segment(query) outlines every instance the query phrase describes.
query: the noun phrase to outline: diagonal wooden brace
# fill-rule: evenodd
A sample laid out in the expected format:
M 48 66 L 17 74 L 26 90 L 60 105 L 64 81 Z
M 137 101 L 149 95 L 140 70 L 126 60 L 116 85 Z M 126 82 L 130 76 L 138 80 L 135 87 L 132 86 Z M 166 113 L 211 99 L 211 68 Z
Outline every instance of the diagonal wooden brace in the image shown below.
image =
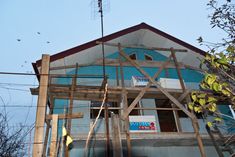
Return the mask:
M 156 86 L 157 86 L 158 89 L 166 96 L 178 107 L 188 116 L 192 119 L 196 119 L 195 115 L 190 112 L 175 98 L 168 92 L 162 87 L 161 86 L 158 82 L 155 81 L 155 79 L 148 75 L 135 61 L 130 59 L 129 56 L 126 55 L 123 51 L 124 50 L 120 51 L 120 54 L 125 58 L 134 66 L 147 78 L 148 78 L 150 82 Z M 141 90 L 140 97 L 142 97 L 144 95 L 145 91 L 150 87 L 150 83 L 145 87 L 148 87 L 147 89 L 145 88 L 142 90 L 146 89 L 145 90 L 143 93 Z M 130 113 L 129 110 L 127 110 L 128 112 L 123 115 L 122 120 L 123 118 L 125 119 L 129 114 Z M 133 104 L 135 100 L 137 100 L 136 98 L 133 102 Z M 141 99 L 137 97 L 139 100 Z M 149 84 L 149 87 L 148 86 Z
M 149 81 L 147 85 L 142 89 L 138 95 L 130 105 L 127 109 L 126 111 L 121 118 L 123 119 L 127 118 L 127 117 L 129 114 L 134 108 L 139 101 L 143 96 L 148 89 L 149 89 L 152 84 L 150 81 Z M 153 77 L 154 81 L 159 75 L 164 68 L 169 64 L 171 58 L 171 54 L 168 58 L 168 59 L 160 68 L 154 75 Z

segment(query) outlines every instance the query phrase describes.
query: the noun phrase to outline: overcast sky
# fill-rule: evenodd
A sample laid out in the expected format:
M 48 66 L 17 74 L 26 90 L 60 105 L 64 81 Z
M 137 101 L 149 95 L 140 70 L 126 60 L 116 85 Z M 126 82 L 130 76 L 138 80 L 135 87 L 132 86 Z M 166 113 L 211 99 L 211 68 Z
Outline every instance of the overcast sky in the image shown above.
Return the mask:
M 41 58 L 42 53 L 54 54 L 89 41 L 100 37 L 100 19 L 96 10 L 96 1 L 90 0 L 0 0 L 0 51 L 1 55 L 0 72 L 25 72 L 29 73 L 33 71 L 31 63 Z M 196 40 L 200 35 L 209 41 L 217 41 L 224 35 L 221 31 L 211 28 L 208 17 L 209 11 L 206 5 L 207 0 L 173 0 L 169 1 L 163 0 L 147 0 L 143 1 L 137 0 L 104 0 L 105 5 L 104 26 L 104 33 L 107 35 L 134 25 L 144 22 L 150 25 L 176 37 L 197 47 L 206 50 L 202 47 L 200 47 Z M 37 85 L 37 80 L 31 76 L 22 76 L 0 75 L 0 94 L 1 98 L 0 102 L 1 110 L 4 103 L 8 106 L 17 105 L 31 106 L 36 106 L 36 98 L 30 95 L 28 84 L 33 85 Z M 35 107 L 30 108 L 26 107 L 17 108 L 7 107 L 7 111 L 13 123 L 18 122 L 24 123 L 28 114 L 26 125 L 31 124 L 35 119 Z M 11 83 L 9 86 L 4 83 Z

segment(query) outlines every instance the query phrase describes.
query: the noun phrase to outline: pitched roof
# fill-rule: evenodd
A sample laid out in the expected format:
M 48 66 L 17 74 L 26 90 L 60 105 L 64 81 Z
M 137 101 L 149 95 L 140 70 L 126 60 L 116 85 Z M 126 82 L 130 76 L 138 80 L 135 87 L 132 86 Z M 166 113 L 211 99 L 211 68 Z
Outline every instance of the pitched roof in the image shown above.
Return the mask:
M 130 27 L 120 31 L 114 33 L 106 36 L 102 38 L 99 38 L 81 45 L 77 46 L 67 50 L 61 52 L 50 56 L 50 62 L 51 62 L 67 57 L 76 53 L 78 53 L 84 50 L 98 45 L 95 41 L 99 41 L 106 42 L 130 33 L 143 29 L 148 30 L 157 34 L 184 47 L 203 56 L 205 56 L 206 52 L 181 40 L 170 35 L 145 23 L 140 23 L 140 24 Z M 39 60 L 35 62 L 37 64 L 33 63 L 34 69 L 41 66 L 41 60 Z

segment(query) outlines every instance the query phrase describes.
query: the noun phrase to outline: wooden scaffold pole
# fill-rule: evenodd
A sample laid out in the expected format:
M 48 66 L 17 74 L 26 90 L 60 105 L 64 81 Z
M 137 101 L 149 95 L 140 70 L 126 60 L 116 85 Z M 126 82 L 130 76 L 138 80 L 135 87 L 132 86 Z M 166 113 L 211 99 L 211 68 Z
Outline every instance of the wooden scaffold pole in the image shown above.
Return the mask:
M 53 114 L 52 119 L 52 131 L 51 136 L 50 151 L 50 157 L 56 157 L 57 155 L 57 143 L 58 145 L 57 140 L 57 133 L 58 127 L 57 129 L 58 125 L 58 116 L 57 114 Z
M 120 53 L 122 51 L 121 48 L 120 44 L 118 44 L 119 46 L 118 45 L 119 57 L 120 70 L 121 82 L 122 89 L 121 100 L 121 104 L 124 106 L 122 106 L 124 110 L 122 111 L 121 116 L 123 116 L 123 114 L 127 111 L 128 105 L 127 96 L 127 92 L 125 88 L 124 75 L 123 70 L 123 66 Z M 129 118 L 128 116 L 125 120 L 124 125 L 124 129 L 126 134 L 127 146 L 128 157 L 131 157 L 131 141 L 129 129 Z
M 199 130 L 198 120 L 197 119 L 195 115 L 193 118 L 191 118 L 193 128 L 195 132 L 196 140 L 197 138 L 199 148 L 201 155 L 201 157 L 206 157 L 206 156 L 202 140 L 200 135 Z M 181 72 L 179 68 L 178 62 L 176 57 L 175 52 L 173 48 L 171 48 L 171 53 L 173 57 L 174 62 L 176 67 L 177 72 L 180 82 L 183 92 L 184 90 L 185 92 L 186 88 L 184 84 L 183 78 L 182 77 Z M 189 96 L 186 97 L 187 103 L 191 102 L 190 101 L 190 100 Z M 195 114 L 193 113 L 192 113 L 193 115 Z
M 39 92 L 37 105 L 36 118 L 35 130 L 34 137 L 33 153 L 33 157 L 41 157 L 42 155 L 43 150 L 44 128 L 45 119 L 46 115 L 47 101 L 48 80 L 49 68 L 50 57 L 51 56 L 43 54 L 45 55 L 42 55 L 42 63 L 40 75 Z

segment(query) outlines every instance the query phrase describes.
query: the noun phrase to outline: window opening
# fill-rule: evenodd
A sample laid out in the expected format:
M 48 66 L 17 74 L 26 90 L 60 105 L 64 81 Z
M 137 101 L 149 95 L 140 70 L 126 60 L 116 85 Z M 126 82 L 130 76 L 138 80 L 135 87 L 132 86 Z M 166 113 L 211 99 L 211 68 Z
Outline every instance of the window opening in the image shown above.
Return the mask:
M 137 60 L 135 59 L 137 58 L 135 53 L 132 54 L 128 56 L 133 60 Z
M 157 111 L 159 122 L 161 132 L 177 132 L 177 128 L 175 122 L 174 113 L 173 115 L 173 110 L 157 110 Z M 168 109 L 172 108 L 172 107 L 169 100 L 167 99 L 155 99 L 156 107 L 159 108 L 167 108 L 165 109 L 170 108 Z
M 140 115 L 140 110 L 136 109 L 135 108 L 140 107 L 139 103 L 139 101 L 135 107 L 130 113 L 129 115 Z M 135 99 L 129 98 L 128 101 L 128 106 L 132 105 L 131 104 L 134 100 Z
M 144 53 L 145 60 L 152 61 L 153 60 L 152 56 L 145 54 Z
M 102 104 L 102 102 L 98 101 L 91 101 L 91 103 L 90 108 L 91 106 L 90 113 L 90 117 L 91 119 L 95 119 L 98 115 L 100 108 L 100 107 Z M 105 104 L 109 106 L 107 107 L 117 107 L 117 103 L 115 102 L 108 102 Z M 117 114 L 119 113 L 118 110 L 119 109 L 109 109 L 109 117 L 111 117 L 110 112 L 114 112 L 112 113 Z M 102 110 L 102 111 L 99 118 L 100 119 L 104 118 L 104 110 Z

